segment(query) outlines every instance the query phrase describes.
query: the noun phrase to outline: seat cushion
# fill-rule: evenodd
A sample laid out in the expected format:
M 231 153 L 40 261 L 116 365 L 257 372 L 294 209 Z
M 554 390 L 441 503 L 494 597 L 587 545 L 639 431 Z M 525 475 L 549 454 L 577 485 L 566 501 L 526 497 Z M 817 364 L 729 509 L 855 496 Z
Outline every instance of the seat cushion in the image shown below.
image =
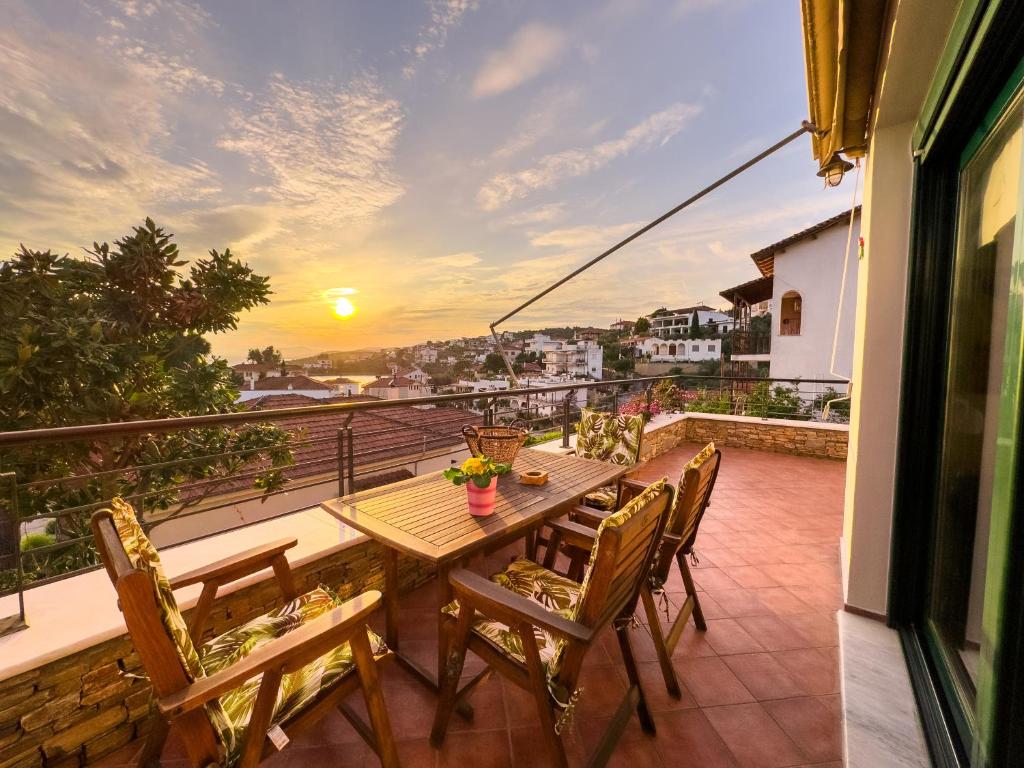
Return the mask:
M 580 584 L 557 574 L 529 560 L 521 558 L 512 562 L 504 571 L 492 576 L 491 580 L 507 589 L 531 600 L 549 611 L 571 620 L 575 618 L 580 592 Z M 474 619 L 473 631 L 501 652 L 520 663 L 526 664 L 520 636 L 506 624 L 478 613 Z M 552 664 L 556 665 L 564 641 L 535 626 L 534 631 L 541 659 L 549 676 L 552 676 Z M 457 617 L 459 605 L 456 599 L 442 609 L 445 614 Z
M 644 425 L 643 415 L 619 415 L 583 408 L 577 427 L 576 453 L 580 457 L 599 460 L 621 465 L 632 465 L 638 461 L 640 446 Z
M 200 650 L 202 665 L 209 675 L 236 663 L 250 654 L 257 648 L 310 622 L 337 607 L 342 602 L 324 587 L 318 587 L 276 610 L 256 618 L 209 641 Z M 350 644 L 345 643 L 294 672 L 283 676 L 272 717 L 272 725 L 281 724 L 304 709 L 323 690 L 338 682 L 355 668 Z M 219 704 L 227 716 L 227 724 L 218 728 L 221 740 L 227 752 L 227 765 L 231 765 L 239 756 L 261 681 L 262 674 L 220 697 Z M 386 650 L 384 640 L 367 628 L 372 652 L 377 656 Z
M 615 510 L 618 498 L 618 489 L 616 485 L 609 485 L 597 489 L 587 494 L 584 498 L 584 505 L 604 511 Z

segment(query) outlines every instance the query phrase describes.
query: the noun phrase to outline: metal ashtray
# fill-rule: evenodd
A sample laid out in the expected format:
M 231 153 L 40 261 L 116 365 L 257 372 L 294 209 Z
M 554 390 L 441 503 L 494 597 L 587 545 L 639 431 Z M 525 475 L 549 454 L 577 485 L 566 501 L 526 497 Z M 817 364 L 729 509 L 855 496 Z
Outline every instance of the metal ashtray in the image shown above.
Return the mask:
M 530 470 L 520 474 L 519 481 L 521 484 L 532 485 L 544 485 L 548 480 L 548 472 L 543 470 Z

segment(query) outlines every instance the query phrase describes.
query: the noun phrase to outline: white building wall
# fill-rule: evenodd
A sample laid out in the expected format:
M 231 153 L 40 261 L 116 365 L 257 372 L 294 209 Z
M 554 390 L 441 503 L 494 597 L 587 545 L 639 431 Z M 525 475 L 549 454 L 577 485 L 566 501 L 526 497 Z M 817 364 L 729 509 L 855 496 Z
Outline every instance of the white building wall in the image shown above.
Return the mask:
M 798 243 L 775 255 L 770 370 L 770 377 L 811 379 L 828 378 L 849 378 L 852 374 L 858 271 L 858 236 L 860 232 L 860 216 L 855 219 L 846 274 L 846 292 L 840 307 L 840 295 L 849 225 L 838 225 Z M 799 292 L 801 299 L 801 331 L 799 335 L 781 336 L 781 298 L 789 291 Z M 837 319 L 839 328 L 835 370 L 830 369 Z

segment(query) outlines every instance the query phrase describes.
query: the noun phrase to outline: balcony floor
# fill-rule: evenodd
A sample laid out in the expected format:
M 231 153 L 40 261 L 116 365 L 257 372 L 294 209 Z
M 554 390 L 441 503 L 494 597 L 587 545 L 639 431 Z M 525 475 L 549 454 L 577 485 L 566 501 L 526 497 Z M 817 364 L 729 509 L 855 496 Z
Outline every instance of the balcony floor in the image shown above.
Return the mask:
M 610 765 L 774 768 L 780 766 L 841 767 L 841 736 L 836 611 L 842 605 L 838 559 L 845 477 L 844 463 L 726 448 L 715 493 L 695 545 L 699 560 L 693 571 L 709 628 L 705 635 L 688 626 L 673 657 L 684 695 L 677 701 L 667 696 L 646 628 L 633 629 L 633 639 L 658 735 L 644 735 L 635 717 L 617 748 Z M 385 672 L 385 693 L 403 766 L 540 766 L 548 764 L 529 696 L 493 676 L 471 698 L 477 712 L 472 725 L 455 716 L 442 750 L 432 750 L 428 740 L 436 699 L 395 664 Z M 565 741 L 572 765 L 581 765 L 595 746 L 625 688 L 625 674 L 613 634 L 606 632 L 585 663 L 575 724 Z M 332 715 L 266 763 L 272 766 L 330 765 L 375 766 L 380 763 L 340 715 Z M 435 584 L 430 584 L 402 598 L 402 650 L 432 669 L 436 653 Z M 639 473 L 646 479 L 666 475 L 673 479 L 700 445 L 685 444 L 649 462 Z M 142 745 L 133 743 L 101 762 L 106 766 L 128 765 Z M 510 549 L 470 566 L 487 573 L 499 570 L 514 551 Z M 170 768 L 184 765 L 182 746 L 171 737 L 163 763 Z M 682 589 L 677 574 L 666 590 L 674 606 L 680 604 Z M 481 670 L 480 662 L 470 653 L 465 670 L 467 677 Z

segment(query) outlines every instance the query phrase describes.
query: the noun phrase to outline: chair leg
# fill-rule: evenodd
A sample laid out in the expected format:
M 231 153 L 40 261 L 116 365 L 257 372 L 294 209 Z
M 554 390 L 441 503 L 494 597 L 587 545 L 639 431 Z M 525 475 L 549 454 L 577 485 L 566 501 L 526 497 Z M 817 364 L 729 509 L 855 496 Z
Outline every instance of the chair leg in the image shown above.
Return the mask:
M 151 725 L 137 763 L 138 768 L 158 768 L 165 743 L 169 733 L 169 723 L 158 712 L 154 712 L 150 717 Z
M 631 688 L 635 688 L 638 693 L 637 713 L 640 720 L 642 729 L 647 733 L 652 735 L 656 733 L 655 724 L 646 703 L 646 698 L 639 678 L 638 671 L 629 636 L 627 626 L 616 627 L 616 633 Z
M 454 636 L 448 639 L 448 661 L 442 677 L 439 681 L 439 699 L 430 738 L 433 745 L 437 748 L 443 743 L 452 712 L 458 697 L 458 685 L 463 669 L 469 636 L 473 622 L 475 609 L 463 604 L 460 608 Z M 439 620 L 444 621 L 443 617 Z
M 556 768 L 567 768 L 568 762 L 564 747 L 556 728 L 556 722 L 548 688 L 547 679 L 540 657 L 532 626 L 523 625 L 516 628 L 521 639 L 527 668 L 531 683 L 531 691 L 536 705 L 542 732 Z
M 391 729 L 390 721 L 380 685 L 378 669 L 365 631 L 358 630 L 350 641 L 354 658 L 377 747 L 377 752 L 383 768 L 399 768 L 398 756 Z
M 649 587 L 645 584 L 641 589 L 640 594 L 648 621 L 649 630 L 654 643 L 658 659 L 667 689 L 672 698 L 681 699 L 681 691 L 671 659 L 671 655 L 666 645 L 653 595 Z
M 707 631 L 707 626 L 699 601 L 695 585 L 684 555 L 682 551 L 676 552 L 676 560 L 684 583 L 687 596 L 693 600 L 693 615 L 696 627 L 701 631 Z

